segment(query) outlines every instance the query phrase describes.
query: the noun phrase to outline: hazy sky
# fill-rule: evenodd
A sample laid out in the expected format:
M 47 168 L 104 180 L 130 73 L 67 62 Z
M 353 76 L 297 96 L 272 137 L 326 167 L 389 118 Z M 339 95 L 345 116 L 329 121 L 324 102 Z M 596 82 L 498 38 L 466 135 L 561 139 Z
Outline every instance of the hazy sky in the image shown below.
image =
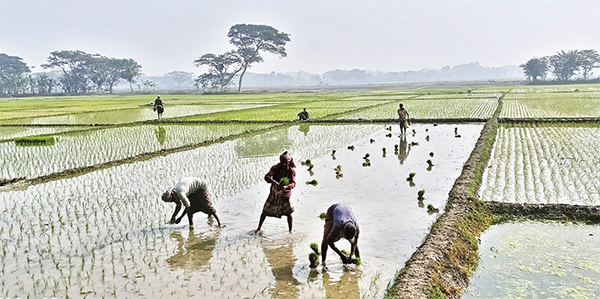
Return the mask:
M 288 57 L 281 59 L 275 55 L 263 54 L 265 62 L 254 65 L 250 71 L 260 73 L 306 71 L 320 74 L 328 70 L 357 68 L 370 70 L 401 71 L 450 66 L 477 61 L 484 66 L 518 65 L 535 56 L 551 55 L 560 50 L 593 49 L 600 51 L 600 0 L 438 0 L 339 1 L 321 0 L 300 1 L 284 0 L 265 1 L 251 0 L 155 0 L 37 0 L 0 0 L 0 53 L 22 57 L 28 65 L 37 67 L 32 71 L 40 71 L 50 52 L 58 50 L 78 50 L 119 58 L 133 58 L 143 66 L 142 71 L 148 75 L 161 75 L 172 70 L 184 70 L 199 74 L 205 70 L 193 66 L 193 61 L 206 53 L 222 53 L 234 48 L 228 43 L 227 32 L 232 25 L 241 23 L 269 25 L 292 36 L 287 48 Z

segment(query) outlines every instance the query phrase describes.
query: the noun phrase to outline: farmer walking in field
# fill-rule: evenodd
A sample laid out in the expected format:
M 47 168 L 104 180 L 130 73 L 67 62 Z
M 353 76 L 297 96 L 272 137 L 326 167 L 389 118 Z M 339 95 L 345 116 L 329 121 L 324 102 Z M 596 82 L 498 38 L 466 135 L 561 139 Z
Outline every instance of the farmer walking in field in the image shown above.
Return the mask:
M 159 121 L 162 117 L 162 115 L 164 111 L 164 107 L 162 101 L 160 97 L 160 95 L 158 95 L 154 103 L 154 107 L 153 111 L 157 111 Z
M 200 211 L 214 217 L 217 221 L 219 228 L 221 225 L 220 221 L 212 204 L 206 183 L 200 179 L 195 177 L 188 177 L 182 179 L 172 188 L 164 192 L 160 198 L 165 202 L 174 202 L 176 207 L 170 221 L 172 223 L 179 223 L 183 217 L 187 214 L 190 228 L 193 228 L 193 214 Z M 185 208 L 181 216 L 175 219 L 181 208 L 182 203 L 185 207 Z
M 326 214 L 323 238 L 321 246 L 322 252 L 322 263 L 325 264 L 328 247 L 331 247 L 341 258 L 344 264 L 351 263 L 353 254 L 360 259 L 360 255 L 357 243 L 359 235 L 359 227 L 355 216 L 352 210 L 348 205 L 341 203 L 336 203 L 329 207 Z M 348 256 L 344 254 L 333 244 L 343 238 L 350 242 L 351 248 L 350 252 Z
M 399 103 L 399 108 L 397 112 L 399 117 L 400 128 L 401 134 L 406 134 L 406 131 L 407 127 L 410 123 L 410 117 L 408 112 L 404 107 L 402 103 Z
M 271 184 L 269 195 L 264 205 L 256 232 L 260 231 L 263 223 L 267 216 L 280 218 L 284 215 L 287 216 L 288 227 L 290 233 L 292 230 L 293 220 L 292 215 L 294 208 L 291 202 L 291 190 L 296 186 L 295 177 L 296 174 L 294 169 L 296 166 L 290 154 L 286 151 L 279 156 L 281 162 L 271 167 L 270 171 L 264 177 L 266 181 Z

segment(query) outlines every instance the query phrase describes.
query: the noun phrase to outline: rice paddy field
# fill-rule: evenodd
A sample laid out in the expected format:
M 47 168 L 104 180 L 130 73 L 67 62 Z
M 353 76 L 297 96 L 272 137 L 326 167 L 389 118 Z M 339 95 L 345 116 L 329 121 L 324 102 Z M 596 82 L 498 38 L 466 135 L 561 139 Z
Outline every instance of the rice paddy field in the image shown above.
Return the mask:
M 404 265 L 422 243 L 446 207 L 448 195 L 478 139 L 485 121 L 499 115 L 501 123 L 478 197 L 484 202 L 559 204 L 599 206 L 598 150 L 600 122 L 596 122 L 600 84 L 565 86 L 476 86 L 340 92 L 219 95 L 161 95 L 165 104 L 164 120 L 158 122 L 150 104 L 155 96 L 97 96 L 0 99 L 0 182 L 18 180 L 0 187 L 0 241 L 1 253 L 0 297 L 41 298 L 207 297 L 214 298 L 383 298 Z M 527 297 L 592 298 L 600 296 L 595 261 L 597 224 L 517 221 L 493 225 L 481 235 L 480 263 L 463 298 L 522 298 Z M 354 209 L 360 225 L 361 265 L 344 265 L 330 249 L 326 267 L 309 268 L 309 243 L 321 243 L 324 222 L 317 217 L 335 202 L 346 202 Z M 262 178 L 284 150 L 291 152 L 297 165 L 297 187 L 293 190 L 294 230 L 289 235 L 285 219 L 267 218 L 260 234 L 253 233 L 270 187 Z M 160 201 L 160 194 L 185 176 L 196 176 L 206 180 L 223 227 L 201 212 L 194 215 L 195 227 L 191 229 L 187 223 L 167 224 L 175 205 Z M 415 122 L 402 137 L 395 119 L 399 102 L 406 106 Z M 294 121 L 303 107 L 310 111 L 310 122 Z M 23 138 L 52 139 L 52 143 L 18 143 Z M 299 162 L 309 159 L 315 166 L 310 170 Z M 337 242 L 339 248 L 349 250 L 348 241 Z M 420 190 L 425 192 L 423 201 L 416 198 Z M 576 121 L 582 118 L 592 118 L 586 123 Z

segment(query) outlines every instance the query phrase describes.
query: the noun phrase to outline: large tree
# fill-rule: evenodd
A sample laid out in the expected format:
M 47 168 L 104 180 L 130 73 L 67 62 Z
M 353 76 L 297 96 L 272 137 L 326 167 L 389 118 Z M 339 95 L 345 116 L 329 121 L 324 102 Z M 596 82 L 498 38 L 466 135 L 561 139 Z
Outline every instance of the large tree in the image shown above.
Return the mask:
M 576 50 L 571 50 L 566 52 L 563 50 L 556 54 L 549 57 L 549 63 L 551 72 L 554 74 L 559 81 L 567 81 L 579 70 L 581 63 L 579 52 Z
M 124 59 L 123 63 L 124 67 L 124 70 L 122 74 L 122 78 L 128 82 L 129 82 L 131 92 L 133 92 L 132 82 L 133 83 L 135 83 L 135 78 L 139 77 L 141 74 L 141 70 L 142 66 L 134 60 L 132 59 Z
M 178 71 L 173 71 L 166 74 L 170 76 L 178 85 L 178 88 L 180 88 L 182 84 L 186 82 L 191 81 L 193 74 L 192 72 Z
M 580 59 L 580 68 L 585 80 L 592 75 L 592 70 L 596 68 L 600 68 L 600 54 L 595 50 L 592 49 L 588 50 L 583 50 L 579 51 Z
M 539 58 L 535 57 L 520 65 L 524 72 L 527 78 L 527 80 L 538 81 L 538 76 L 540 80 L 545 78 L 548 70 L 548 58 L 544 57 Z
M 30 70 L 26 63 L 23 62 L 21 57 L 15 56 L 10 56 L 4 53 L 0 53 L 0 93 L 15 93 L 24 92 L 23 83 L 25 80 L 24 74 L 30 72 Z
M 224 93 L 225 88 L 231 84 L 234 77 L 242 68 L 242 59 L 234 51 L 230 51 L 223 54 L 217 54 L 217 55 L 210 53 L 205 54 L 198 59 L 194 61 L 195 65 L 198 67 L 205 65 L 209 67 L 208 72 L 201 75 L 196 79 L 196 86 L 200 85 L 205 89 L 218 90 Z
M 230 43 L 236 47 L 236 53 L 241 60 L 241 72 L 238 85 L 238 92 L 241 92 L 242 80 L 246 71 L 252 64 L 264 61 L 260 54 L 262 52 L 276 54 L 283 58 L 287 56 L 285 46 L 290 40 L 289 34 L 281 32 L 271 26 L 265 25 L 241 24 L 237 24 L 231 27 L 227 35 L 230 39 Z
M 86 93 L 89 89 L 88 85 L 90 81 L 89 63 L 92 58 L 91 54 L 78 50 L 74 51 L 66 50 L 57 51 L 51 52 L 48 58 L 48 64 L 42 64 L 41 66 L 46 69 L 51 68 L 58 68 L 62 70 L 63 74 L 59 80 L 65 92 L 70 93 Z

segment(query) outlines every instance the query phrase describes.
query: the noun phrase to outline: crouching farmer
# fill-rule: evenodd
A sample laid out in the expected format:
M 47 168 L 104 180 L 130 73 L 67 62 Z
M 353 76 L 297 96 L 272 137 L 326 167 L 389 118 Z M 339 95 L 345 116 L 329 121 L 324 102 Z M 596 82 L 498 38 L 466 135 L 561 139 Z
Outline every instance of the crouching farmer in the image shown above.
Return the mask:
M 200 211 L 214 217 L 220 227 L 221 225 L 220 221 L 212 204 L 206 183 L 204 183 L 201 179 L 193 177 L 188 177 L 180 180 L 172 189 L 168 190 L 162 194 L 161 199 L 166 202 L 174 202 L 176 207 L 170 221 L 172 223 L 180 223 L 181 220 L 187 213 L 189 222 L 189 226 L 193 228 L 193 214 Z M 181 209 L 182 203 L 185 207 L 185 208 L 181 216 L 176 219 L 177 215 Z
M 358 258 L 360 257 L 359 249 L 357 244 L 359 235 L 359 226 L 354 213 L 348 205 L 342 203 L 338 203 L 333 205 L 327 210 L 324 228 L 324 233 L 321 247 L 322 249 L 322 263 L 325 264 L 328 246 L 332 248 L 340 257 L 344 264 L 351 263 L 353 254 Z M 351 243 L 351 248 L 349 256 L 345 255 L 333 244 L 343 238 L 346 239 Z

